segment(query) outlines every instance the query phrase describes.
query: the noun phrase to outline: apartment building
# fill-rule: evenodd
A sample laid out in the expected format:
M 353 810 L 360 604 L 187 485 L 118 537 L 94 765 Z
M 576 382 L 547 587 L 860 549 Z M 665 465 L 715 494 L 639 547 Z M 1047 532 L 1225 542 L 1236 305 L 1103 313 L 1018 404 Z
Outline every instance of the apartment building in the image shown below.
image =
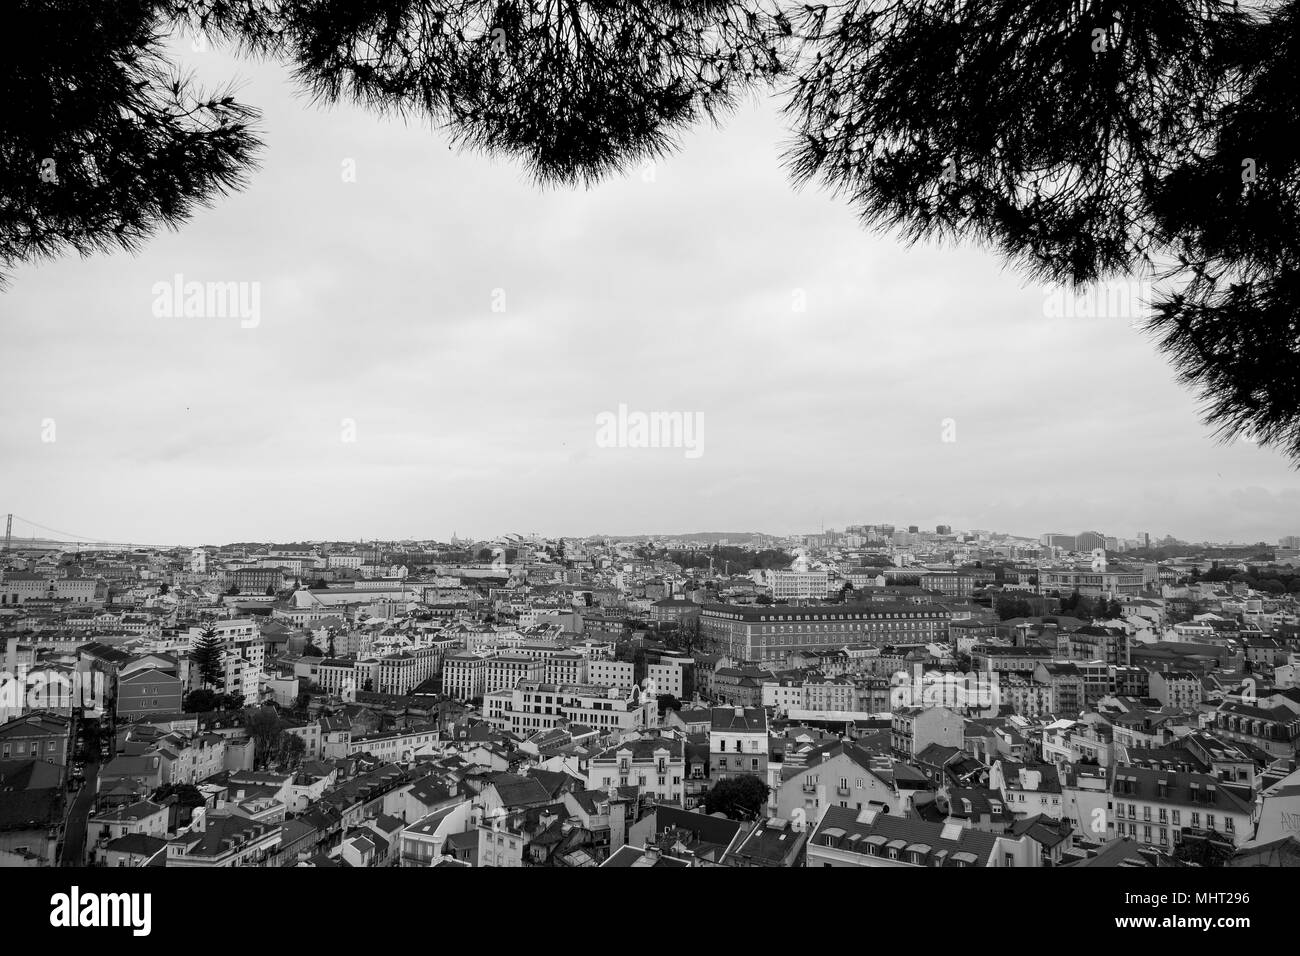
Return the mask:
M 764 583 L 770 590 L 773 600 L 821 600 L 831 595 L 832 589 L 829 572 L 824 570 L 768 570 L 764 575 Z
M 636 683 L 634 673 L 634 664 L 630 661 L 620 661 L 605 659 L 594 659 L 587 662 L 588 682 L 594 685 L 630 689 Z
M 219 868 L 273 865 L 273 857 L 279 843 L 282 828 L 279 823 L 256 822 L 240 816 L 225 816 L 209 815 L 198 809 L 195 813 L 196 821 L 193 829 L 167 841 L 166 867 L 210 867 Z
M 1193 709 L 1201 702 L 1203 690 L 1201 680 L 1197 675 L 1186 672 L 1152 669 L 1149 673 L 1149 696 L 1161 702 L 1164 706 L 1182 709 Z
M 485 694 L 491 694 L 501 690 L 511 690 L 523 680 L 541 681 L 544 679 L 547 661 L 543 659 L 517 654 L 500 654 L 488 659 L 485 678 Z
M 588 683 L 590 679 L 587 668 L 587 656 L 574 649 L 558 652 L 545 660 L 545 670 L 542 678 L 547 683 L 576 685 Z
M 792 709 L 804 708 L 803 680 L 795 678 L 767 679 L 762 684 L 761 692 L 762 696 L 761 700 L 762 706 L 773 708 L 777 715 L 784 715 Z
M 71 734 L 71 722 L 69 718 L 46 712 L 34 712 L 0 724 L 0 759 L 34 759 L 62 766 L 68 763 Z
M 349 754 L 367 753 L 383 761 L 391 763 L 407 763 L 414 759 L 416 753 L 435 744 L 439 738 L 435 729 L 427 727 L 422 728 L 379 732 L 349 737 L 346 748 Z
M 738 707 L 713 707 L 710 712 L 709 753 L 710 776 L 713 781 L 740 776 L 756 776 L 766 782 L 769 756 L 769 731 L 766 711 L 760 707 Z
M 323 658 L 316 667 L 316 680 L 322 691 L 329 695 L 351 700 L 355 698 L 355 692 L 361 688 L 356 668 L 357 661 L 347 658 Z
M 693 673 L 694 661 L 689 659 L 684 660 L 665 658 L 659 662 L 648 664 L 647 675 L 653 682 L 658 694 L 668 694 L 683 700 L 691 694 L 689 688 L 693 689 Z
M 806 680 L 803 684 L 803 696 L 802 707 L 807 710 L 841 712 L 854 710 L 856 705 L 856 689 L 853 681 L 845 676 L 830 680 Z
M 1281 757 L 1292 756 L 1300 752 L 1300 715 L 1287 705 L 1261 701 L 1251 703 L 1229 700 L 1223 702 L 1213 715 L 1211 729 L 1217 735 L 1229 741 L 1250 744 L 1274 756 Z
M 882 809 L 895 814 L 907 813 L 907 800 L 897 787 L 890 758 L 874 755 L 854 744 L 845 742 L 812 753 L 803 766 L 787 767 L 775 794 L 776 816 L 787 819 L 818 820 L 827 807 L 845 807 L 857 811 L 868 808 Z
M 177 713 L 181 711 L 184 687 L 181 681 L 173 675 L 154 668 L 133 671 L 120 677 L 117 684 L 116 711 L 119 720 L 131 721 L 153 714 Z
M 406 695 L 425 681 L 436 676 L 443 655 L 439 647 L 421 647 L 401 651 L 379 658 L 378 679 L 374 686 L 380 694 Z
M 868 808 L 861 810 L 833 806 L 828 809 L 817 825 L 806 846 L 806 867 L 954 867 L 969 868 L 1008 865 L 1007 857 L 1015 858 L 1015 851 L 1004 846 L 1011 841 L 991 833 L 953 823 L 946 824 L 902 817 Z
M 1127 766 L 1116 769 L 1112 787 L 1113 816 L 1116 835 L 1168 849 L 1181 842 L 1184 829 L 1213 831 L 1223 834 L 1239 847 L 1250 840 L 1252 805 L 1249 788 L 1233 786 L 1208 774 L 1169 771 Z
M 649 728 L 657 722 L 657 701 L 634 686 L 629 692 L 617 687 L 593 685 L 558 685 L 536 680 L 524 680 L 509 691 L 510 699 L 508 705 L 503 702 L 493 722 L 499 727 L 524 735 L 553 728 L 563 720 L 593 728 L 601 737 Z M 508 691 L 502 690 L 492 696 L 504 695 Z
M 685 762 L 683 742 L 677 739 L 650 737 L 638 740 L 624 742 L 591 758 L 588 770 L 588 789 L 606 791 L 615 786 L 638 786 L 643 795 L 650 795 L 657 801 L 683 805 L 684 795 Z
M 483 696 L 486 691 L 488 661 L 495 655 L 489 651 L 466 651 L 452 652 L 443 661 L 442 688 L 444 694 L 458 700 L 467 701 Z

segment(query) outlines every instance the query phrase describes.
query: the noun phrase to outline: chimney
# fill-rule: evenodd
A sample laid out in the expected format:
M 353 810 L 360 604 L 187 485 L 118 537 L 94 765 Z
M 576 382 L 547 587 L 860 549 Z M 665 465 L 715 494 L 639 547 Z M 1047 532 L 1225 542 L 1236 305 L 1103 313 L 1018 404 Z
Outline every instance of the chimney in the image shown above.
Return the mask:
M 743 718 L 745 715 L 745 710 L 743 706 L 736 706 L 734 709 L 734 713 L 736 717 Z

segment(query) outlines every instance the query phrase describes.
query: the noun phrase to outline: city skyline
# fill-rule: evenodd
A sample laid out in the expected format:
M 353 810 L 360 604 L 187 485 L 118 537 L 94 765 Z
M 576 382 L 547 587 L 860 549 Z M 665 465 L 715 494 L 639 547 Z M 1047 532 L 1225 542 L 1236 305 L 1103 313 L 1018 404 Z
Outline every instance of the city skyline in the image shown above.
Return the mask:
M 847 528 L 859 527 L 861 523 L 812 531 L 807 530 L 780 534 L 762 530 L 743 531 L 645 532 L 592 532 L 583 534 L 500 531 L 485 535 L 453 531 L 449 534 L 420 536 L 404 535 L 382 539 L 370 536 L 352 538 L 308 536 L 280 539 L 258 538 L 196 541 L 139 541 L 43 536 L 21 533 L 25 519 L 13 516 L 19 531 L 12 536 L 13 550 L 21 550 L 26 542 L 34 542 L 36 546 L 66 545 L 72 548 L 110 548 L 116 546 L 167 548 L 223 547 L 242 541 L 279 544 L 312 543 L 390 544 L 403 542 L 464 543 L 506 540 L 518 535 L 520 540 L 596 539 L 625 540 L 645 539 L 695 541 L 707 538 L 722 539 L 732 544 L 744 543 L 751 538 L 770 538 L 777 541 L 834 534 L 842 536 L 852 534 Z M 1273 547 L 1296 547 L 1300 536 L 1289 534 L 1251 541 L 1196 539 L 1184 538 L 1170 532 L 1161 533 L 1139 532 L 1132 536 L 1081 529 L 1079 534 L 1102 534 L 1107 541 L 1114 540 L 1125 547 L 1110 550 L 1136 550 L 1127 546 L 1141 541 L 1142 533 L 1148 534 L 1151 548 L 1165 546 L 1165 542 L 1176 546 Z M 947 532 L 938 532 L 932 527 L 920 527 L 913 533 L 908 525 L 892 525 L 895 532 L 922 535 L 950 534 L 961 535 L 977 534 L 1037 543 L 1050 536 L 1077 537 L 1063 532 L 1041 532 L 1037 534 L 1022 534 L 994 528 L 952 528 Z M 890 525 L 886 522 L 875 522 L 866 526 Z

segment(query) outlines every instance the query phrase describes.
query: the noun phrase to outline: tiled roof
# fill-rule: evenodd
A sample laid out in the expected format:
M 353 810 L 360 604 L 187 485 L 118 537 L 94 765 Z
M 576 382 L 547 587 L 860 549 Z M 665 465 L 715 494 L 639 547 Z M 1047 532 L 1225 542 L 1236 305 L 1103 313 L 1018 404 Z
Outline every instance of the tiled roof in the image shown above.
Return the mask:
M 993 834 L 957 825 L 946 825 L 870 811 L 859 812 L 850 808 L 828 807 L 810 842 L 810 846 L 829 846 L 844 851 L 869 855 L 869 848 L 875 847 L 878 855 L 890 849 L 921 852 L 926 866 L 987 866 L 998 838 Z

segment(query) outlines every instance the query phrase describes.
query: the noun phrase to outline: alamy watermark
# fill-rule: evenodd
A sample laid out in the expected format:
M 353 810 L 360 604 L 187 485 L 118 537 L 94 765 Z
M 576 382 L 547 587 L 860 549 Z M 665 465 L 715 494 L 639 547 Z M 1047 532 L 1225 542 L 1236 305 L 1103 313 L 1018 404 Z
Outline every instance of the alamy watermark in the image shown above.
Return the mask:
M 1143 280 L 1097 282 L 1075 288 L 1066 284 L 1050 284 L 1044 290 L 1043 313 L 1046 318 L 1125 319 L 1134 328 L 1148 316 L 1153 296 L 1153 288 L 1150 282 Z
M 26 712 L 42 710 L 80 708 L 87 710 L 103 709 L 105 682 L 103 673 L 91 671 L 64 672 L 41 668 L 31 670 L 20 666 L 16 672 L 0 671 L 0 712 Z
M 906 707 L 945 707 L 953 709 L 970 708 L 986 709 L 998 707 L 1001 701 L 997 672 L 984 673 L 972 672 L 963 673 L 924 671 L 920 664 L 915 664 L 911 675 L 901 670 L 894 673 L 891 678 L 890 699 L 891 709 Z
M 183 274 L 177 273 L 172 280 L 155 283 L 150 290 L 153 296 L 152 314 L 160 318 L 238 318 L 242 328 L 256 328 L 260 323 L 260 281 L 201 282 L 184 280 Z
M 704 424 L 702 412 L 630 411 L 626 404 L 620 403 L 616 412 L 604 411 L 596 415 L 596 445 L 602 448 L 682 448 L 686 459 L 699 459 L 703 453 L 703 436 Z
M 149 936 L 151 932 L 152 894 L 147 892 L 83 892 L 74 884 L 67 893 L 57 893 L 50 897 L 50 926 L 57 928 L 112 927 L 129 928 L 135 937 Z

